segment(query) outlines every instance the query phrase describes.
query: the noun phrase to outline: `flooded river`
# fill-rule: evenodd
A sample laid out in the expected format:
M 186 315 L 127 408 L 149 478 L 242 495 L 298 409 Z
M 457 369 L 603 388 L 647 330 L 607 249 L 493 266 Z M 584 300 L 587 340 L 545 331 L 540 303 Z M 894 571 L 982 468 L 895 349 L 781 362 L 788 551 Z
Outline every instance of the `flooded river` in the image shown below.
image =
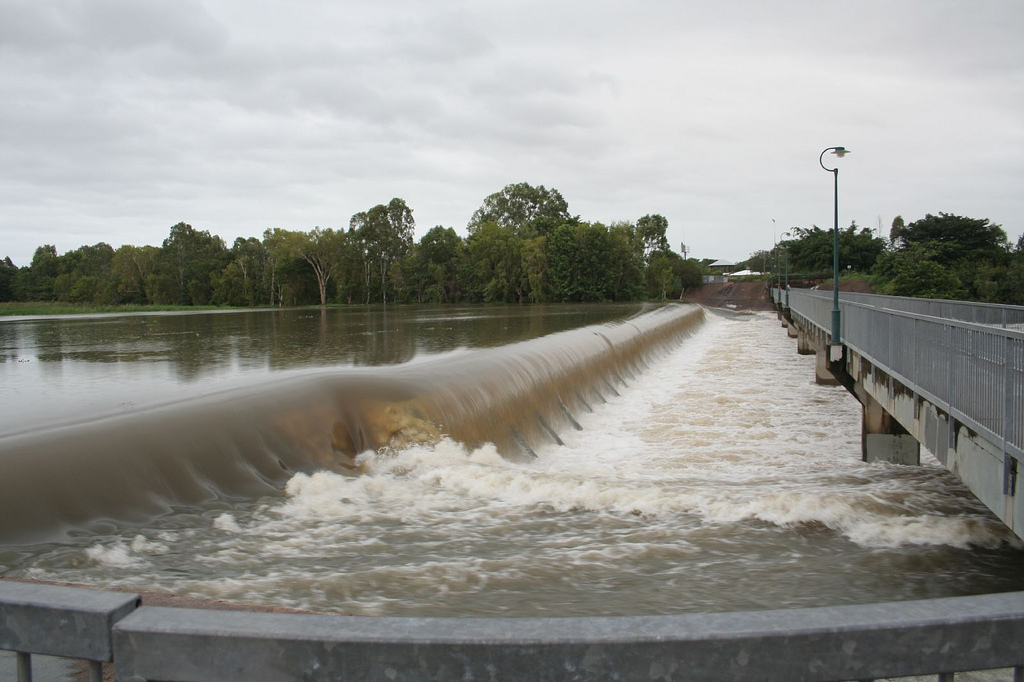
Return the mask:
M 815 386 L 812 357 L 800 357 L 773 315 L 722 317 L 690 306 L 569 307 L 292 311 L 0 321 L 0 488 L 9 502 L 0 502 L 0 573 L 361 615 L 528 616 L 667 614 L 887 601 L 1024 589 L 1024 547 L 930 455 L 919 468 L 860 462 L 860 407 L 842 388 Z

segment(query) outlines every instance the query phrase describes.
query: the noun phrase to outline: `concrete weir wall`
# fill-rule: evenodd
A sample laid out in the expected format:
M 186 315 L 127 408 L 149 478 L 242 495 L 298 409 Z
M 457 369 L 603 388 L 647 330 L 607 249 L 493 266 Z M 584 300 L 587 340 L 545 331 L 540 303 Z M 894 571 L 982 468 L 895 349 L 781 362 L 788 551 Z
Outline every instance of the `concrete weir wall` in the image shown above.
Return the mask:
M 956 476 L 1019 537 L 1024 538 L 1024 496 L 1016 494 L 1022 485 L 1018 479 L 1018 461 L 1005 451 L 1001 444 L 961 423 L 945 409 L 872 362 L 856 349 L 845 345 L 829 345 L 829 334 L 787 309 L 779 312 L 790 336 L 796 336 L 798 353 L 816 355 L 816 382 L 824 384 L 844 386 L 862 405 L 862 455 L 865 462 L 888 462 L 907 465 L 919 465 L 921 444 Z

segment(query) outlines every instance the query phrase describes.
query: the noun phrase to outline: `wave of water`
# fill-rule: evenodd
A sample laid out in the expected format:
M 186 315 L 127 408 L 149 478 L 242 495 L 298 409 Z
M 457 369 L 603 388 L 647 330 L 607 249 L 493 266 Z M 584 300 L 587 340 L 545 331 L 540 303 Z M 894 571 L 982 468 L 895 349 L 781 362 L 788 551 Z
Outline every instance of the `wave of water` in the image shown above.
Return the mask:
M 139 413 L 20 433 L 0 438 L 0 543 L 27 543 L 96 530 L 95 522 L 137 522 L 167 513 L 176 506 L 199 504 L 226 497 L 254 497 L 275 493 L 295 471 L 355 469 L 354 457 L 364 451 L 398 450 L 416 443 L 436 443 L 444 434 L 471 447 L 493 442 L 508 457 L 531 457 L 544 442 L 560 442 L 560 433 L 580 426 L 574 415 L 617 394 L 616 386 L 637 374 L 646 363 L 680 342 L 704 320 L 704 310 L 690 304 L 664 307 L 620 322 L 585 327 L 503 347 L 452 353 L 426 361 L 382 368 L 333 370 L 293 374 L 275 381 L 145 410 Z

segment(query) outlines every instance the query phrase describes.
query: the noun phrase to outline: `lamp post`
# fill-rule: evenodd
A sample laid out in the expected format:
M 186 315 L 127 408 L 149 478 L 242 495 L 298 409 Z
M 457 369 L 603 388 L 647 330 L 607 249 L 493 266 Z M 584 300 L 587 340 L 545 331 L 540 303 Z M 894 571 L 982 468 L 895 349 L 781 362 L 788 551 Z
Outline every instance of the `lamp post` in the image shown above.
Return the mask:
M 780 293 L 779 300 L 781 304 L 782 271 L 781 254 L 778 242 L 775 246 L 776 258 L 776 286 Z
M 774 218 L 772 218 L 773 228 L 773 250 L 776 254 L 775 274 L 773 278 L 773 284 L 776 289 L 781 285 L 781 274 L 779 264 L 777 248 L 776 226 L 776 222 Z
M 786 309 L 790 308 L 790 245 L 786 244 L 783 248 L 785 251 L 785 305 Z
M 785 294 L 785 303 L 784 308 L 788 310 L 790 306 L 789 297 L 789 291 L 788 276 L 789 272 L 788 257 L 788 244 L 784 239 L 781 244 L 785 252 L 785 282 L 784 286 Z M 791 233 L 787 231 L 780 236 L 784 237 L 791 237 Z
M 841 344 L 841 331 L 838 282 L 839 276 L 839 240 L 838 217 L 838 168 L 829 168 L 824 166 L 823 159 L 825 153 L 830 152 L 840 159 L 850 152 L 843 146 L 825 148 L 819 157 L 819 163 L 823 169 L 833 174 L 834 178 L 834 242 L 833 265 L 833 306 L 831 318 L 831 345 L 836 346 Z

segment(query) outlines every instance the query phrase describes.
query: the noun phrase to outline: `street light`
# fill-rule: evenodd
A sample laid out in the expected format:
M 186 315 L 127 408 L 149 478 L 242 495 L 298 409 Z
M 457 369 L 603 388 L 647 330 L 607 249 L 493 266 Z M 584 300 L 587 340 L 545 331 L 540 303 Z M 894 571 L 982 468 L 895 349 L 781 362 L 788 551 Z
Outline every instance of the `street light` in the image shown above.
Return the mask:
M 775 288 L 781 288 L 781 266 L 778 258 L 776 228 L 776 222 L 774 218 L 772 218 L 773 228 L 773 250 L 776 254 L 775 275 L 773 279 L 775 282 Z
M 845 147 L 837 146 L 824 149 L 819 158 L 819 163 L 824 170 L 833 173 L 834 179 L 834 242 L 833 265 L 833 304 L 831 324 L 831 339 L 830 344 L 834 347 L 841 344 L 841 333 L 838 284 L 839 274 L 839 238 L 838 215 L 838 168 L 829 168 L 824 166 L 823 159 L 825 153 L 830 152 L 839 158 L 843 158 L 846 154 L 851 153 Z
M 785 309 L 789 309 L 790 305 L 789 298 L 789 290 L 788 277 L 789 273 L 788 254 L 788 244 L 784 239 L 781 243 L 785 252 L 785 305 Z M 784 237 L 792 237 L 791 233 L 787 231 L 780 236 Z
M 784 245 L 785 253 L 785 308 L 788 310 L 790 307 L 789 296 L 790 292 L 790 288 L 788 282 L 789 269 L 788 256 L 788 244 Z

